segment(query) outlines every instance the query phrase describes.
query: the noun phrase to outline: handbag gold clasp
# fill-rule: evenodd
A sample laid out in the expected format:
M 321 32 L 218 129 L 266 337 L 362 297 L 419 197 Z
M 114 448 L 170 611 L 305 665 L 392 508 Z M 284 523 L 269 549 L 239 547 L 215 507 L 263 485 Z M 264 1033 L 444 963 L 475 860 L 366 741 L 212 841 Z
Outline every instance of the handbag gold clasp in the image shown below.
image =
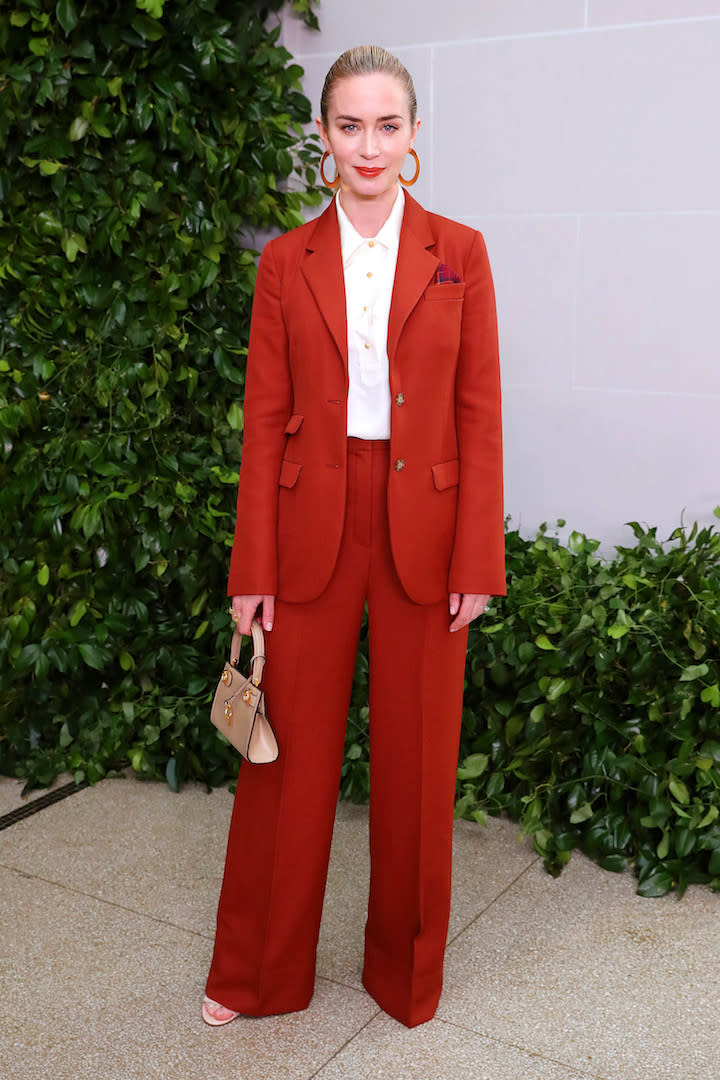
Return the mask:
M 252 692 L 250 688 L 246 688 L 242 695 L 243 701 L 249 704 L 252 698 Z
M 225 702 L 224 714 L 225 718 L 228 724 L 230 724 L 232 719 L 233 713 L 232 708 L 229 702 Z
M 226 685 L 230 683 L 231 679 L 231 674 L 227 668 L 223 670 L 221 677 L 222 682 L 226 684 Z

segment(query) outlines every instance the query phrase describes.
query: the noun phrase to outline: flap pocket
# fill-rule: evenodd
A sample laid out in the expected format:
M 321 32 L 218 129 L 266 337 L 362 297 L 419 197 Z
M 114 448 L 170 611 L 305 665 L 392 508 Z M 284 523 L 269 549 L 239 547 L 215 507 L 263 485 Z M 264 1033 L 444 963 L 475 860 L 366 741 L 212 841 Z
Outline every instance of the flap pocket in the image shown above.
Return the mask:
M 459 459 L 455 459 L 432 466 L 432 470 L 434 486 L 438 491 L 446 489 L 453 486 L 457 486 L 459 482 Z
M 290 488 L 294 486 L 301 471 L 302 465 L 288 460 L 283 459 L 279 479 L 279 486 Z
M 435 283 L 426 288 L 423 295 L 426 300 L 462 300 L 464 296 L 465 286 L 465 282 L 447 282 L 445 283 Z
M 293 435 L 298 431 L 302 424 L 305 416 L 301 414 L 293 414 L 290 418 L 284 430 L 284 434 L 289 435 Z

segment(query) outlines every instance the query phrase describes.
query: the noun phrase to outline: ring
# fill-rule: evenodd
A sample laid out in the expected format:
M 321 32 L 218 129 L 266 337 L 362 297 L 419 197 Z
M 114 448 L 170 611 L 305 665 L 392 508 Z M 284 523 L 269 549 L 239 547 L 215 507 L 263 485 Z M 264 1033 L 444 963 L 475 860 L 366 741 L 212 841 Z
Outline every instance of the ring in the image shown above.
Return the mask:
M 241 616 L 237 613 L 231 608 L 229 607 L 228 612 L 231 616 L 232 619 L 236 624 L 239 623 Z

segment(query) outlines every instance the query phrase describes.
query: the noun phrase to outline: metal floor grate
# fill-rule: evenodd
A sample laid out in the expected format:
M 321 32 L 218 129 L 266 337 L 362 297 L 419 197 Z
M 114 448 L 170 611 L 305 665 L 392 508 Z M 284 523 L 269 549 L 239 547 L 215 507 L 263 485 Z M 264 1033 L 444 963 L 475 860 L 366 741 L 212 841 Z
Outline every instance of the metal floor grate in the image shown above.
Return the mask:
M 88 781 L 82 781 L 80 784 L 73 782 L 53 790 L 19 807 L 0 817 L 0 831 L 5 829 L 55 803 L 89 786 Z

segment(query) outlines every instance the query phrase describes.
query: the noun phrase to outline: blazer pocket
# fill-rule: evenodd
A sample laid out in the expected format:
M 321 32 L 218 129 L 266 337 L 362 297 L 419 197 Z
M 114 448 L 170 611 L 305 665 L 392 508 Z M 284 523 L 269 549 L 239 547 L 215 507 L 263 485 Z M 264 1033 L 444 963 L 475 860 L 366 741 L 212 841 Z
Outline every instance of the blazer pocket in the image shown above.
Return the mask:
M 426 288 L 423 295 L 426 300 L 462 300 L 464 296 L 465 286 L 465 282 L 447 282 L 432 284 Z
M 293 435 L 298 431 L 302 424 L 305 416 L 301 414 L 293 414 L 290 418 L 284 430 L 284 434 L 289 435 Z
M 286 488 L 292 488 L 296 483 L 303 465 L 284 459 L 283 458 L 278 484 Z
M 437 464 L 432 466 L 432 472 L 434 485 L 438 492 L 459 484 L 459 459 L 456 458 L 449 461 Z

